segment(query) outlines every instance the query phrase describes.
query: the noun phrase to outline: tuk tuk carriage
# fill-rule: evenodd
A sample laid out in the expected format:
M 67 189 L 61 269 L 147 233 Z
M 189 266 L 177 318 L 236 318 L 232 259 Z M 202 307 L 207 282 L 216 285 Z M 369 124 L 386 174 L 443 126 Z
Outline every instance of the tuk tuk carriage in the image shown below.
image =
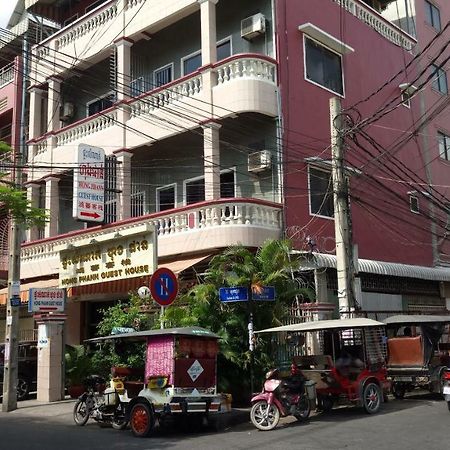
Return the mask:
M 292 340 L 292 333 L 307 333 L 306 343 L 303 347 L 303 354 L 294 356 L 292 370 L 303 375 L 305 379 L 315 382 L 315 386 L 318 408 L 325 412 L 331 410 L 335 405 L 350 404 L 362 406 L 367 413 L 372 414 L 378 412 L 389 390 L 389 385 L 385 363 L 386 358 L 385 327 L 383 323 L 374 320 L 362 318 L 352 318 L 350 319 L 324 320 L 288 325 L 262 330 L 256 333 L 283 333 Z
M 450 322 L 450 316 L 416 315 L 397 315 L 386 318 L 383 322 L 387 325 L 388 341 L 388 357 L 387 364 L 388 376 L 392 381 L 392 392 L 395 398 L 402 399 L 407 391 L 411 391 L 416 388 L 423 388 L 436 393 L 443 393 L 444 376 L 450 364 L 450 359 L 448 355 L 450 344 L 442 342 L 443 333 Z
M 98 343 L 107 341 L 134 342 L 142 341 L 146 343 L 146 353 L 145 370 L 140 381 L 127 381 L 126 376 L 123 382 L 126 392 L 120 399 L 125 402 L 125 420 L 129 421 L 133 436 L 144 437 L 150 434 L 157 420 L 161 422 L 169 416 L 194 416 L 198 419 L 206 418 L 210 422 L 219 411 L 221 400 L 217 393 L 217 370 L 218 336 L 207 329 L 196 327 L 187 327 L 144 331 L 120 334 L 91 339 L 87 342 Z M 114 371 L 116 376 L 127 373 L 123 369 Z

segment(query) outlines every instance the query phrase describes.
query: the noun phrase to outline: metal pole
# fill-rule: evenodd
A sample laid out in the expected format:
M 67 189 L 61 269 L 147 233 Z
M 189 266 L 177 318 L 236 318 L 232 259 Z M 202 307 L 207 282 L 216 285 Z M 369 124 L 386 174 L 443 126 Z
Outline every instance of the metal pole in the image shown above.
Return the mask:
M 21 233 L 20 226 L 14 218 L 11 218 L 9 249 L 8 278 L 8 293 L 5 338 L 5 355 L 2 412 L 8 412 L 17 409 L 18 352 L 19 306 L 14 306 L 14 300 L 18 301 L 20 306 L 20 298 L 13 299 L 13 295 L 20 291 L 20 267 Z M 13 175 L 16 189 L 22 188 L 22 169 L 25 151 L 25 138 L 24 134 L 25 124 L 26 82 L 26 77 L 28 70 L 28 43 L 26 35 L 23 41 L 23 55 L 21 64 L 23 64 L 22 77 L 22 90 L 20 124 L 20 149 L 14 149 L 14 162 Z
M 330 105 L 331 140 L 332 158 L 332 175 L 334 208 L 337 272 L 339 311 L 341 318 L 350 317 L 350 307 L 354 305 L 352 285 L 353 280 L 352 271 L 353 266 L 352 257 L 352 249 L 350 239 L 347 179 L 345 175 L 344 162 L 344 148 L 342 134 L 342 130 L 341 103 L 339 98 L 330 98 Z

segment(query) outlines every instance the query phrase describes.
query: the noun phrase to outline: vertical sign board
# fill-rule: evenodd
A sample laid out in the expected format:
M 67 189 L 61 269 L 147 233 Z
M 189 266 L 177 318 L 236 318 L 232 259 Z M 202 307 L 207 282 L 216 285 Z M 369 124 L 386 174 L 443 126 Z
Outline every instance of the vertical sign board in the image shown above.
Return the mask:
M 79 144 L 76 156 L 77 167 L 74 172 L 74 182 L 73 217 L 79 220 L 94 222 L 104 222 L 105 188 L 105 153 L 102 148 L 90 146 L 85 144 Z

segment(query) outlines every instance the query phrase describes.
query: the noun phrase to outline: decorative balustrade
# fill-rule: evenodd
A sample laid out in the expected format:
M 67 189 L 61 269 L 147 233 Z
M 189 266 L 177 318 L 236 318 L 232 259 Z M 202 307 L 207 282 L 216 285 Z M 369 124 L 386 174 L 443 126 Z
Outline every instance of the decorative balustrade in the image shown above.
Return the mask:
M 60 49 L 64 47 L 87 34 L 97 30 L 116 17 L 118 11 L 117 4 L 115 1 L 113 4 L 107 5 L 101 10 L 94 14 L 90 15 L 86 18 L 78 23 L 70 27 L 68 31 L 59 35 L 55 40 L 56 50 Z
M 188 97 L 191 97 L 201 92 L 202 86 L 201 76 L 195 76 L 179 82 L 172 83 L 167 87 L 163 89 L 158 88 L 158 89 L 146 95 L 142 96 L 137 100 L 130 102 L 130 116 L 135 117 L 149 114 L 153 111 L 164 107 L 173 103 L 174 101 Z
M 382 17 L 381 15 L 367 5 L 362 3 L 358 0 L 332 0 L 347 11 L 372 28 L 388 40 L 393 43 L 404 48 L 409 51 L 416 45 L 416 40 L 400 28 Z
M 0 69 L 0 88 L 14 80 L 14 63 L 11 63 L 7 65 Z
M 227 201 L 219 201 L 203 202 L 199 204 L 131 219 L 104 227 L 96 227 L 90 230 L 82 230 L 70 233 L 66 236 L 61 236 L 22 245 L 22 262 L 41 261 L 50 257 L 57 257 L 57 248 L 63 245 L 74 244 L 80 240 L 97 238 L 112 231 L 118 232 L 131 229 L 146 223 L 150 223 L 154 225 L 159 238 L 161 238 L 160 245 L 164 245 L 164 240 L 174 236 L 181 236 L 199 232 L 206 232 L 210 229 L 221 227 L 231 228 L 236 226 L 261 228 L 274 231 L 280 231 L 282 226 L 281 219 L 281 212 L 282 206 L 277 204 L 254 199 L 234 199 Z
M 48 145 L 48 141 L 46 137 L 40 141 L 36 143 L 35 151 L 35 155 L 37 155 L 43 153 L 47 150 Z
M 275 83 L 276 64 L 261 58 L 255 57 L 247 57 L 245 58 L 233 59 L 216 66 L 218 77 L 218 84 L 222 84 L 235 79 L 242 79 L 242 78 L 263 80 L 269 82 Z
M 68 126 L 56 134 L 56 145 L 61 146 L 82 138 L 109 128 L 117 122 L 117 109 L 106 112 L 102 112 L 89 119 L 89 118 L 74 126 Z

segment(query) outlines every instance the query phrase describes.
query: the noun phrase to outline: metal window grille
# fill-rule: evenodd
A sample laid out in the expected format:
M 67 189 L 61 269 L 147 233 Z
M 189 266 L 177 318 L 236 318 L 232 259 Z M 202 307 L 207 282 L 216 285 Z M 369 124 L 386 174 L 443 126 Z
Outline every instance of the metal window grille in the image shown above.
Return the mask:
M 145 192 L 141 191 L 133 193 L 132 192 L 131 199 L 131 216 L 134 217 L 139 217 L 145 214 L 146 213 L 145 206 Z
M 105 202 L 104 219 L 104 223 L 114 223 L 117 219 L 117 192 L 118 194 L 117 185 L 117 160 L 115 156 L 106 156 L 105 161 Z
M 168 66 L 162 68 L 155 71 L 154 74 L 154 87 L 156 88 L 171 82 L 173 78 L 172 69 L 172 65 L 168 65 Z

